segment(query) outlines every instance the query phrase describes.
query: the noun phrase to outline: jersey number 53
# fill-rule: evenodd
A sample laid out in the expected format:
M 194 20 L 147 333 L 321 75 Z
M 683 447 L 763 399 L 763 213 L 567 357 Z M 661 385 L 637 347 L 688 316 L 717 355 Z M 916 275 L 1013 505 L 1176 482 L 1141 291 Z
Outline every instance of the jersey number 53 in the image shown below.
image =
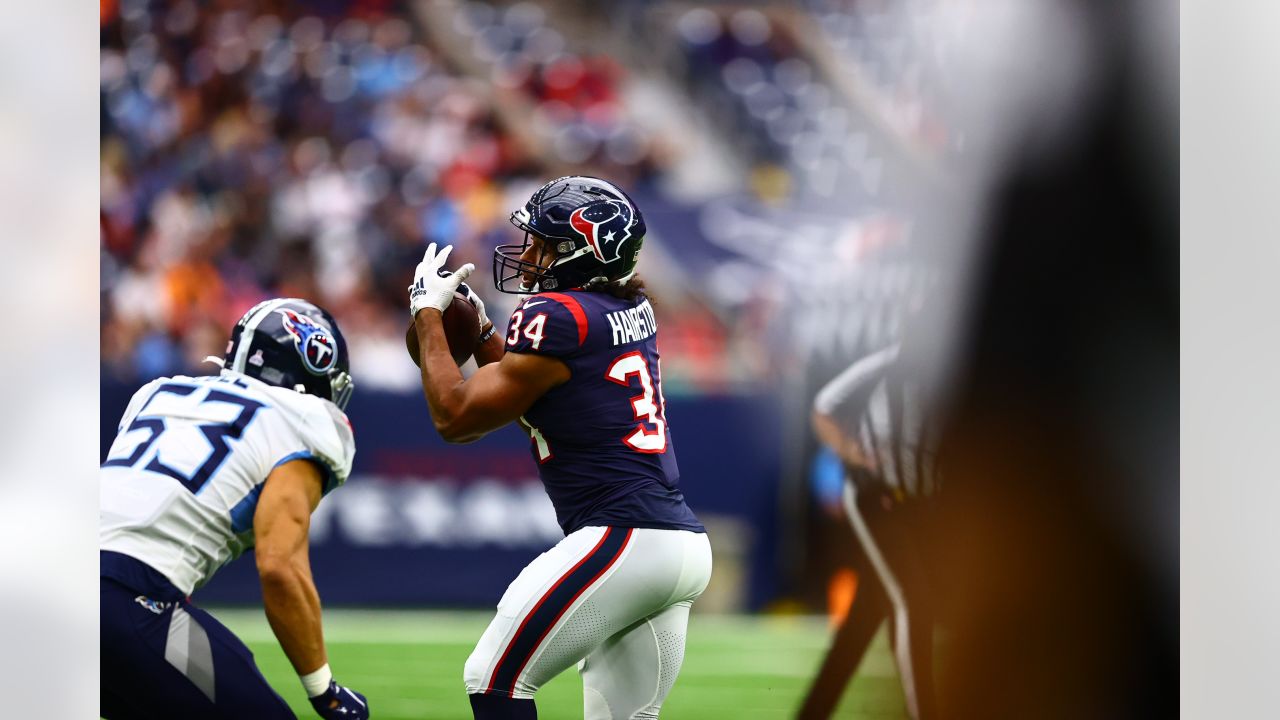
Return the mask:
M 143 469 L 171 477 L 192 493 L 199 492 L 221 465 L 231 451 L 229 440 L 238 440 L 263 404 L 219 389 L 210 389 L 198 403 L 222 403 L 241 407 L 239 414 L 229 422 L 199 424 L 198 428 L 210 445 L 210 453 L 194 472 L 188 475 L 163 462 L 158 448 Z M 165 418 L 160 416 L 147 416 L 142 414 L 156 397 L 166 393 L 182 397 L 193 397 L 199 390 L 196 386 L 173 382 L 160 385 L 146 401 L 123 434 L 144 430 L 151 434 L 127 456 L 107 458 L 102 467 L 131 467 L 139 462 L 166 430 Z

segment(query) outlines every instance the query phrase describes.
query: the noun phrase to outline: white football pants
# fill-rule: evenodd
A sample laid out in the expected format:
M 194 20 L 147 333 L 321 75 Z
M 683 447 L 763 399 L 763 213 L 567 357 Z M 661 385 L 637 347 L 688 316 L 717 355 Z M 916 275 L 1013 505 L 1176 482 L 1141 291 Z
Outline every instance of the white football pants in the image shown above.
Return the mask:
M 681 667 L 690 606 L 706 587 L 713 567 L 710 546 L 706 534 L 674 530 L 586 527 L 574 532 L 534 560 L 512 582 L 497 605 L 497 613 L 464 666 L 464 679 L 468 694 L 491 693 L 529 699 L 544 683 L 576 663 L 584 684 L 584 716 L 589 720 L 655 718 Z

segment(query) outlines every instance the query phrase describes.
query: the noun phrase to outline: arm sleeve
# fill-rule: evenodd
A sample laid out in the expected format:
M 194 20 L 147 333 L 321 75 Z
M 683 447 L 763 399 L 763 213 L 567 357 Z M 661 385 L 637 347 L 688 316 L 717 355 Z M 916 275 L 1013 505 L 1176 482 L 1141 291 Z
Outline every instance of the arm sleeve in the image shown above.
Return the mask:
M 843 371 L 820 390 L 814 400 L 814 411 L 831 418 L 848 434 L 854 434 L 858 414 L 869 398 L 870 393 L 889 366 L 896 360 L 900 345 L 895 344 L 885 349 L 862 358 Z
M 584 311 L 574 300 L 563 301 L 540 295 L 531 298 L 513 312 L 508 324 L 506 352 L 542 354 L 560 358 L 570 358 L 580 353 L 586 338 L 587 321 Z

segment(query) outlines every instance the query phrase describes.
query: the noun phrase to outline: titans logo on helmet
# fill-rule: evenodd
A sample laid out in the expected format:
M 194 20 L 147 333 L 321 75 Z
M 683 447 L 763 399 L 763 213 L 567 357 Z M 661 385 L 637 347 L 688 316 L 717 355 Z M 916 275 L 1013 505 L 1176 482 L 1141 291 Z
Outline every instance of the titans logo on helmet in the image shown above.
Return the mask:
M 318 375 L 324 375 L 334 368 L 337 361 L 337 351 L 335 342 L 326 330 L 306 316 L 285 308 L 276 309 L 283 317 L 283 326 L 294 339 L 294 345 L 308 371 Z
M 632 210 L 626 203 L 611 199 L 593 203 L 573 211 L 569 220 L 571 227 L 585 238 L 597 259 L 604 263 L 620 260 L 621 246 L 630 235 L 629 227 L 633 216 Z

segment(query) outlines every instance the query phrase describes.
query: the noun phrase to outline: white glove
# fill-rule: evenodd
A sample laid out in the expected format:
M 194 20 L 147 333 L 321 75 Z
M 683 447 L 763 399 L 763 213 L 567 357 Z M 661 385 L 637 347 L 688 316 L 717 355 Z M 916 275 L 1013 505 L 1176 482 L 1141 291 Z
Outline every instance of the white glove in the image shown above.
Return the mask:
M 416 267 L 414 284 L 409 287 L 411 317 L 416 318 L 417 312 L 425 308 L 434 308 L 442 312 L 449 306 L 460 283 L 474 271 L 475 267 L 470 263 L 465 264 L 452 273 L 445 273 L 441 271 L 452 249 L 452 245 L 447 247 L 437 254 L 435 242 L 428 246 L 422 261 Z

